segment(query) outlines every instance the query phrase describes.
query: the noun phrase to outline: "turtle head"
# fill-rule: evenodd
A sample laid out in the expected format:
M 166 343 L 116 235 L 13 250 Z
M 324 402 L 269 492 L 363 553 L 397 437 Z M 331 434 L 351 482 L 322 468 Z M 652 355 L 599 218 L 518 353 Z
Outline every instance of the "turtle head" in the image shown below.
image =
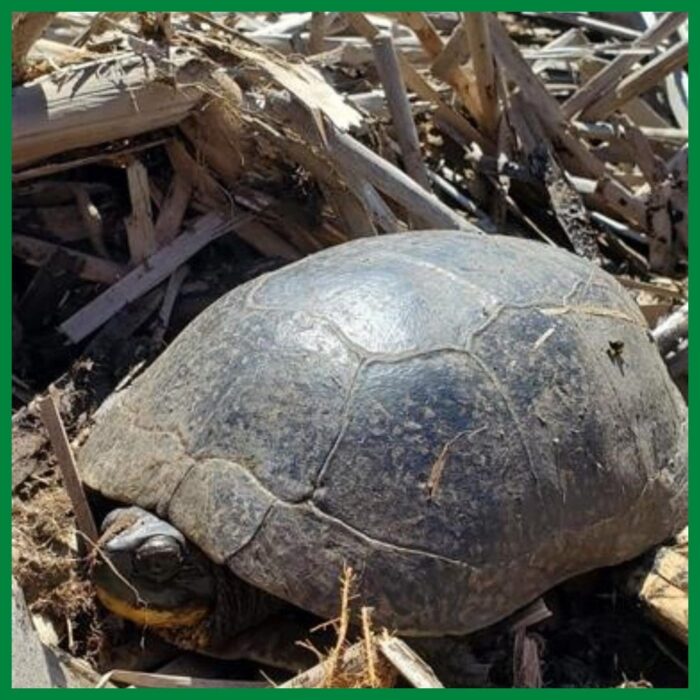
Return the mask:
M 102 525 L 98 557 L 93 572 L 98 597 L 107 609 L 140 625 L 163 629 L 197 626 L 211 615 L 216 599 L 216 581 L 211 564 L 204 554 L 189 543 L 182 533 L 165 521 L 138 507 L 113 509 L 106 517 Z

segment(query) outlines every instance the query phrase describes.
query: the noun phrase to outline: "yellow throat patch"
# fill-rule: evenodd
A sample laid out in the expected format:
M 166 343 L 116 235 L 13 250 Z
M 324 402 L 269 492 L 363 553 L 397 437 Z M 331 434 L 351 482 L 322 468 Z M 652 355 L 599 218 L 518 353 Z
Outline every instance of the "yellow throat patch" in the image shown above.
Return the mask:
M 209 612 L 209 608 L 202 605 L 192 605 L 173 610 L 156 609 L 143 606 L 134 606 L 112 595 L 97 585 L 97 595 L 99 600 L 108 610 L 141 626 L 157 628 L 174 628 L 194 625 L 202 621 Z

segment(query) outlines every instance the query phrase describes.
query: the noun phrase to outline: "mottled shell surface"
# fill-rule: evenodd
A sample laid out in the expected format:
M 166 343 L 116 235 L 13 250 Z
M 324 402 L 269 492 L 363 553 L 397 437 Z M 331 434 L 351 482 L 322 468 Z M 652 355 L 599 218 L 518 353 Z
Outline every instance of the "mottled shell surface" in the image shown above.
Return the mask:
M 408 635 L 463 634 L 495 622 L 571 575 L 630 559 L 680 529 L 687 520 L 687 408 L 669 376 L 636 304 L 612 277 L 570 253 L 540 244 L 501 236 L 425 231 L 364 239 L 329 249 L 234 289 L 196 318 L 155 362 L 103 412 L 80 455 L 80 471 L 88 485 L 119 501 L 137 504 L 167 518 L 213 558 L 250 583 L 321 616 L 337 614 L 339 576 L 345 563 L 357 571 L 362 603 L 374 606 L 377 621 Z

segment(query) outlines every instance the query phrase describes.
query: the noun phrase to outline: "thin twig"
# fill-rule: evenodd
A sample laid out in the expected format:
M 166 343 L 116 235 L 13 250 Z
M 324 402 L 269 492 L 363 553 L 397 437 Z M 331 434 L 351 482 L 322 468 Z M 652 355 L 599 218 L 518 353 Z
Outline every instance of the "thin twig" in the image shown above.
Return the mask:
M 41 416 L 47 431 L 59 465 L 65 487 L 72 504 L 78 530 L 86 535 L 89 539 L 96 540 L 98 536 L 98 531 L 79 476 L 71 447 L 53 395 L 49 395 L 39 400 L 39 407 Z

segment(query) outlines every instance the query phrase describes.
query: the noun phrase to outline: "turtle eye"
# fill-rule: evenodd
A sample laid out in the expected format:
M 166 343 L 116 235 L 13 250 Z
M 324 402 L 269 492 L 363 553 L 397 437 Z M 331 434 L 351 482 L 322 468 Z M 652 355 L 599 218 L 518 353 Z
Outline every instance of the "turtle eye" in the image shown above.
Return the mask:
M 183 561 L 183 552 L 179 542 L 171 537 L 163 535 L 156 535 L 148 539 L 139 546 L 134 555 L 134 568 L 135 572 L 157 582 L 165 582 L 174 577 L 180 569 Z

